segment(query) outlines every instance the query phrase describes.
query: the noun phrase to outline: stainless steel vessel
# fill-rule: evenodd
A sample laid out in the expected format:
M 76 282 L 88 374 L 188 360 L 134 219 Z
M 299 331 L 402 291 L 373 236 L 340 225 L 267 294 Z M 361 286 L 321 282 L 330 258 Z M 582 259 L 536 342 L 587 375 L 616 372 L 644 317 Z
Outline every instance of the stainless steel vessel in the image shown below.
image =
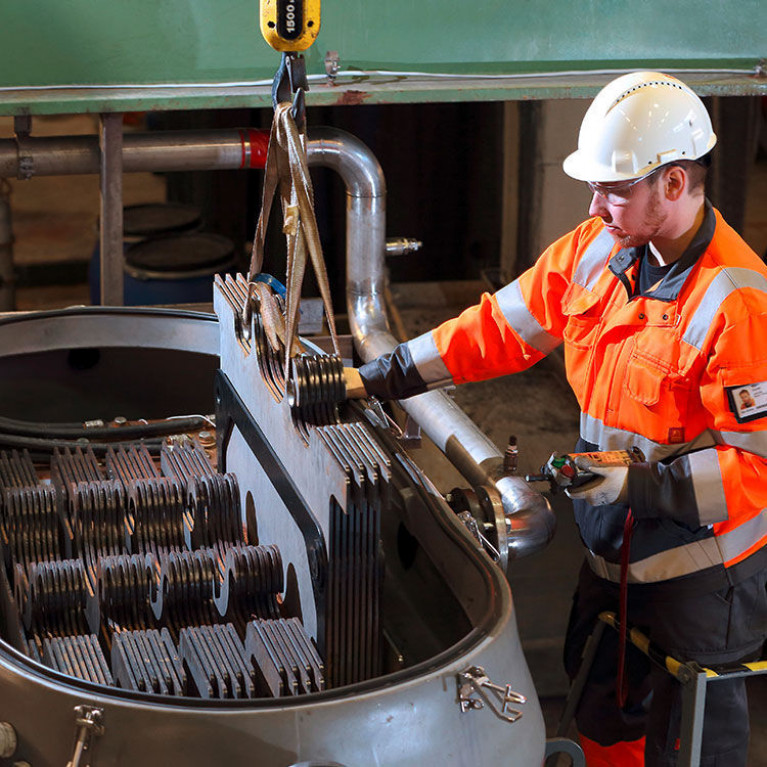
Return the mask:
M 0 647 L 0 720 L 12 726 L 18 741 L 13 758 L 35 765 L 64 765 L 80 743 L 79 765 L 254 763 L 279 767 L 300 763 L 356 765 L 489 764 L 540 765 L 544 749 L 543 721 L 519 642 L 510 591 L 501 570 L 481 551 L 445 503 L 402 452 L 395 452 L 392 497 L 381 526 L 381 548 L 387 567 L 381 609 L 381 627 L 388 650 L 376 677 L 293 699 L 204 701 L 190 698 L 164 698 L 90 684 L 48 669 L 3 643 Z M 15 367 L 18 382 L 25 362 L 33 368 L 46 367 L 52 380 L 50 397 L 58 399 L 82 372 L 71 368 L 61 355 L 79 349 L 100 349 L 111 368 L 110 354 L 127 354 L 126 365 L 142 365 L 142 355 L 158 350 L 199 360 L 201 378 L 213 387 L 211 361 L 218 361 L 219 335 L 233 318 L 223 309 L 219 324 L 212 316 L 160 311 L 75 309 L 61 312 L 14 317 L 0 322 L 0 347 L 9 353 L 0 362 Z M 280 434 L 295 430 L 283 408 L 247 369 L 257 358 L 229 348 L 224 355 L 240 354 L 241 380 L 227 362 L 222 363 L 236 381 L 236 389 L 252 408 L 263 407 L 264 422 L 273 419 Z M 244 505 L 249 492 L 258 493 L 260 460 L 240 444 L 227 459 L 242 481 Z M 290 530 L 280 533 L 286 513 L 272 498 L 261 504 L 257 498 L 260 542 L 290 537 Z M 301 466 L 287 478 L 308 498 L 311 486 L 322 487 L 324 477 Z M 285 566 L 307 576 L 297 553 Z M 313 636 L 317 634 L 305 604 L 303 615 Z M 95 365 L 88 375 L 110 374 Z M 169 407 L 177 381 L 171 379 Z M 272 446 L 278 454 L 283 448 L 273 440 Z M 281 453 L 290 470 L 290 454 Z

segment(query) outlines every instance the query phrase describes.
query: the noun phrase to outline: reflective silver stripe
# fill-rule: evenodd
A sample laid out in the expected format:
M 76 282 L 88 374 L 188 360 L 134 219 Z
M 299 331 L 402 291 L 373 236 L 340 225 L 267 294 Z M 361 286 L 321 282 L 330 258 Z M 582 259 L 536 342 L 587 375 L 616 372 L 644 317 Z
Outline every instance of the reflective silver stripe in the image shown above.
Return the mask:
M 509 324 L 526 343 L 544 354 L 548 354 L 561 343 L 561 339 L 551 334 L 543 328 L 529 310 L 523 296 L 519 282 L 517 279 L 496 292 L 495 296 L 502 313 Z M 575 270 L 572 281 L 587 289 L 592 290 L 605 268 L 615 243 L 608 231 L 603 229 L 584 251 Z
M 767 535 L 767 509 L 763 509 L 759 514 L 728 533 L 717 537 L 724 561 L 729 561 L 739 556 Z
M 747 432 L 728 432 L 721 432 L 721 444 L 729 445 L 754 454 L 767 459 L 767 431 Z
M 767 292 L 767 278 L 749 269 L 737 268 L 725 268 L 714 278 L 707 289 L 701 302 L 691 318 L 683 337 L 684 341 L 701 351 L 706 336 L 721 305 L 732 292 L 744 288 L 751 288 Z
M 431 331 L 430 331 L 406 342 L 407 346 L 419 375 L 431 387 L 453 383 L 452 377 L 444 362 L 440 356 Z
M 643 436 L 627 430 L 605 426 L 598 418 L 581 412 L 580 423 L 580 434 L 583 439 L 599 446 L 599 450 L 608 450 L 627 449 L 633 446 L 639 447 L 649 462 L 717 445 L 728 445 L 767 459 L 767 431 L 749 432 L 739 432 L 706 430 L 690 442 L 675 444 L 666 444 L 655 442 Z
M 591 290 L 603 272 L 608 261 L 615 242 L 607 230 L 603 229 L 602 231 L 587 248 L 584 252 L 576 268 L 572 281 L 590 290 Z
M 723 535 L 694 542 L 661 552 L 629 565 L 627 576 L 629 583 L 651 583 L 692 574 L 716 565 L 720 565 L 741 555 L 767 535 L 767 509 L 763 509 L 757 516 L 730 532 Z M 586 557 L 593 572 L 599 577 L 618 583 L 620 582 L 620 565 L 608 562 L 602 557 L 587 550 Z
M 627 579 L 629 583 L 650 583 L 688 575 L 723 563 L 721 553 L 715 538 L 713 537 L 667 550 L 630 564 L 628 568 Z M 618 583 L 620 582 L 620 565 L 607 562 L 601 557 L 587 550 L 587 559 L 593 572 L 600 577 Z
M 727 518 L 727 505 L 717 451 L 712 449 L 691 453 L 687 456 L 698 512 L 700 524 L 705 525 L 723 521 Z
M 510 327 L 528 344 L 544 354 L 548 354 L 561 343 L 561 339 L 551 334 L 542 327 L 529 310 L 524 300 L 518 279 L 496 292 L 495 296 L 499 307 Z
M 598 446 L 598 450 L 610 450 L 629 449 L 635 446 L 641 449 L 647 461 L 656 461 L 723 443 L 722 437 L 708 430 L 703 432 L 690 442 L 675 444 L 664 444 L 653 441 L 643 436 L 627 430 L 606 426 L 598 418 L 581 412 L 580 425 L 580 435 L 586 441 Z

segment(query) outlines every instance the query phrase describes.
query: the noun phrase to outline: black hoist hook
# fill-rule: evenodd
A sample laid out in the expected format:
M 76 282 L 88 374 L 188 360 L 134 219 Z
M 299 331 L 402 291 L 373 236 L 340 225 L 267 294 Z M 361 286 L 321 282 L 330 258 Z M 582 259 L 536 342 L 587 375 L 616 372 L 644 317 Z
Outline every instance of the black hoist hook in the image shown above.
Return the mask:
M 272 87 L 272 98 L 273 108 L 276 109 L 278 104 L 286 102 L 292 102 L 291 114 L 300 133 L 305 132 L 306 122 L 305 99 L 305 93 L 308 89 L 308 84 L 304 56 L 295 52 L 283 52 L 280 64 L 275 75 Z

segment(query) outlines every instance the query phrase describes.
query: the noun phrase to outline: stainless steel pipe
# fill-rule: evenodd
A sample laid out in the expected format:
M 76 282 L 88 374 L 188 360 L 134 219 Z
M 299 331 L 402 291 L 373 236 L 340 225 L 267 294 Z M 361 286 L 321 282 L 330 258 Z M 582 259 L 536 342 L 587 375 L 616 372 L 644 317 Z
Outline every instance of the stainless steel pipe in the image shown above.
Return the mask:
M 210 131 L 169 131 L 153 133 L 128 133 L 123 136 L 123 172 L 169 172 L 191 170 L 214 170 L 248 168 L 262 168 L 268 136 L 264 131 L 230 129 Z M 100 171 L 99 137 L 86 135 L 63 137 L 20 137 L 0 140 L 0 177 L 20 177 L 83 174 L 95 174 Z
M 347 303 L 350 326 L 358 349 L 365 362 L 391 350 L 398 344 L 390 330 L 384 302 L 385 270 L 385 183 L 380 165 L 367 147 L 355 137 L 337 130 L 323 128 L 311 132 L 308 155 L 310 164 L 329 167 L 337 171 L 346 184 L 347 205 Z M 496 522 L 499 540 L 506 543 L 500 553 L 504 570 L 509 560 L 537 552 L 552 539 L 555 529 L 555 518 L 545 498 L 531 489 L 521 477 L 503 476 L 503 457 L 500 451 L 444 392 L 434 391 L 404 400 L 399 403 L 416 421 L 459 471 L 475 487 L 494 489 L 498 494 L 502 508 L 502 518 Z
M 379 163 L 364 143 L 342 130 L 325 127 L 312 129 L 307 147 L 309 165 L 329 167 L 337 172 L 345 182 L 347 199 L 347 302 L 350 325 L 361 357 L 366 361 L 391 350 L 398 344 L 389 327 L 384 300 L 385 272 L 385 182 Z M 503 454 L 443 392 L 434 391 L 399 402 L 472 486 L 498 492 L 506 530 L 499 530 L 499 540 L 506 536 L 506 551 L 501 555 L 509 560 L 537 552 L 552 539 L 556 522 L 547 501 L 521 478 L 502 476 Z M 123 144 L 123 172 L 238 169 L 262 167 L 266 140 L 264 132 L 243 130 L 221 130 L 138 134 L 125 134 Z M 0 139 L 0 176 L 18 176 L 22 165 L 27 175 L 51 175 L 98 172 L 100 154 L 96 137 Z

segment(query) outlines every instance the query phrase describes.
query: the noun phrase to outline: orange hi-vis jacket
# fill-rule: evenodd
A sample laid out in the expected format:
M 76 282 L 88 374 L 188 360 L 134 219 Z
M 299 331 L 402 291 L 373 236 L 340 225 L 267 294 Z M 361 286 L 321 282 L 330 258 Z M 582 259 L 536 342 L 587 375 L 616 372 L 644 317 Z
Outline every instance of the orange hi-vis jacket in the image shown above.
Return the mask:
M 749 562 L 763 567 L 767 541 L 767 267 L 707 202 L 704 221 L 684 255 L 656 283 L 640 291 L 645 248 L 620 249 L 598 218 L 588 220 L 550 246 L 531 269 L 493 295 L 484 294 L 479 304 L 360 369 L 368 392 L 383 398 L 401 398 L 446 384 L 480 380 L 526 369 L 563 342 L 567 375 L 581 408 L 580 451 L 640 448 L 647 460 L 629 469 L 629 504 L 637 521 L 632 540 L 628 582 L 649 583 L 706 573 L 736 573 L 731 567 Z M 626 505 L 591 507 L 579 500 L 574 509 L 592 570 L 601 577 L 618 582 Z

